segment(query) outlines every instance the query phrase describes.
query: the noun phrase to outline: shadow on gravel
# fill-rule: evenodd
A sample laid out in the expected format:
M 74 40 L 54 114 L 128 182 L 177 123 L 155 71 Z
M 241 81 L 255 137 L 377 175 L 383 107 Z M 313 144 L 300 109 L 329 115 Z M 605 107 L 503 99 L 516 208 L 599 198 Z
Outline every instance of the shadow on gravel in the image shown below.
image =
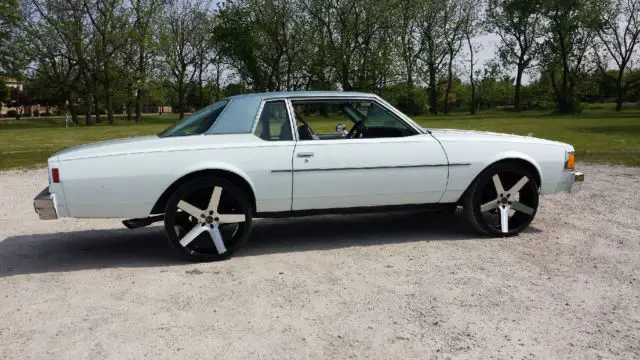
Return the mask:
M 255 219 L 252 234 L 248 244 L 235 257 L 280 253 L 335 249 L 349 247 L 424 241 L 479 239 L 468 227 L 462 218 L 441 213 L 419 212 L 400 212 L 394 213 L 355 215 L 334 215 L 287 219 Z M 162 227 L 155 226 L 136 230 L 121 229 L 94 230 L 10 237 L 0 242 L 0 277 L 22 274 L 74 271 L 92 269 L 123 267 L 127 268 L 184 265 L 188 263 L 178 258 L 166 239 Z M 529 232 L 538 230 L 530 227 Z

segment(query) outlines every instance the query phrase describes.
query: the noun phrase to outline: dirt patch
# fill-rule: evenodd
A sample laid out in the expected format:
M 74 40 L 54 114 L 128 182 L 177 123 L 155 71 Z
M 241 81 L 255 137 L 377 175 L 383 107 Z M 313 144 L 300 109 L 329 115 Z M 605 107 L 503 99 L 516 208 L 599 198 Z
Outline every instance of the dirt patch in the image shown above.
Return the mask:
M 526 359 L 593 358 L 639 359 L 640 348 L 640 168 L 582 165 L 587 180 L 580 193 L 545 196 L 534 224 L 519 237 L 504 239 L 477 238 L 461 218 L 431 213 L 405 213 L 270 220 L 257 220 L 249 246 L 227 262 L 195 264 L 176 261 L 160 227 L 127 230 L 116 220 L 78 220 L 38 221 L 30 200 L 47 184 L 45 170 L 0 172 L 0 358 L 9 359 L 238 358 L 405 358 L 428 359 L 467 358 L 515 358 Z

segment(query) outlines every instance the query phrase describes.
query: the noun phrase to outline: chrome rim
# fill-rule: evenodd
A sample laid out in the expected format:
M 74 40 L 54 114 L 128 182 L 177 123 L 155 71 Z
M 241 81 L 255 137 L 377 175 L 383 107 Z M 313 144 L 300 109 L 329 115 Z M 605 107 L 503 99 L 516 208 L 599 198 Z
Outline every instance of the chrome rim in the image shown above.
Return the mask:
M 227 253 L 234 245 L 244 230 L 247 217 L 239 200 L 230 192 L 226 191 L 220 186 L 213 186 L 196 190 L 179 201 L 174 210 L 174 222 L 171 226 L 180 245 L 192 254 L 203 254 L 207 255 L 216 254 L 222 255 Z
M 507 233 L 515 231 L 528 225 L 532 220 L 537 208 L 537 188 L 534 181 L 523 175 L 515 172 L 504 171 L 494 175 L 484 188 L 478 205 L 480 209 L 481 216 L 483 220 L 488 226 L 502 233 Z

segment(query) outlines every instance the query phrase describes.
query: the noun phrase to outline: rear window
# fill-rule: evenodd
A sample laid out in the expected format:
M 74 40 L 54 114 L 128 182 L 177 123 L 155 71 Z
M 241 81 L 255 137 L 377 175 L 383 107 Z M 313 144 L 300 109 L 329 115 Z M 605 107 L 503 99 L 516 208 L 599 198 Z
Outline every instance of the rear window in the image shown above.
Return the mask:
M 209 130 L 218 118 L 229 102 L 225 100 L 223 101 L 219 101 L 204 108 L 186 117 L 174 125 L 157 135 L 160 137 L 187 136 L 201 134 Z

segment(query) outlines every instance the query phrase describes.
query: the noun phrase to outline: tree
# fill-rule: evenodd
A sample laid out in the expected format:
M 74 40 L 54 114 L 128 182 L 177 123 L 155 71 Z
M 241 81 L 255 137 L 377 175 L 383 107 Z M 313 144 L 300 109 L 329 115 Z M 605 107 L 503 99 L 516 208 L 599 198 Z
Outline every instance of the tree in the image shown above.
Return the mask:
M 1 110 L 5 100 L 7 100 L 9 95 L 9 90 L 4 80 L 2 79 L 0 79 L 0 112 Z
M 453 81 L 453 64 L 456 57 L 462 48 L 464 37 L 463 31 L 467 22 L 466 18 L 469 14 L 464 7 L 464 3 L 460 0 L 445 0 L 444 35 L 447 51 L 447 77 L 444 100 L 444 113 L 448 115 L 449 107 L 449 96 L 452 89 Z
M 185 103 L 186 85 L 192 81 L 196 73 L 195 67 L 197 60 L 197 47 L 194 41 L 202 38 L 202 33 L 208 31 L 207 24 L 202 21 L 206 6 L 202 1 L 178 0 L 165 7 L 162 19 L 164 25 L 160 32 L 161 56 L 169 72 L 172 82 L 172 86 L 177 93 L 178 99 L 178 111 L 181 120 L 184 116 L 186 109 Z
M 401 60 L 403 69 L 402 69 L 406 85 L 406 92 L 407 102 L 404 110 L 413 113 L 419 112 L 417 104 L 416 94 L 414 89 L 415 81 L 419 67 L 419 60 L 423 52 L 423 45 L 419 37 L 419 13 L 421 2 L 418 0 L 399 0 L 398 5 L 398 12 L 396 26 L 396 35 L 399 40 L 399 45 L 397 52 Z
M 419 57 L 426 67 L 426 74 L 429 91 L 429 98 L 430 112 L 437 115 L 438 111 L 439 78 L 442 67 L 447 54 L 447 44 L 444 29 L 447 17 L 446 12 L 446 8 L 443 0 L 432 1 L 424 2 L 420 12 L 420 26 L 419 30 L 421 43 L 423 50 Z
M 113 100 L 115 83 L 119 80 L 122 72 L 116 70 L 116 58 L 124 49 L 127 44 L 132 33 L 128 19 L 130 15 L 129 11 L 125 7 L 121 0 L 99 0 L 94 2 L 89 0 L 83 0 L 83 5 L 93 30 L 96 34 L 95 51 L 98 72 L 97 70 L 95 73 L 97 81 L 103 86 L 108 122 L 110 124 L 114 123 L 114 115 Z
M 522 78 L 525 71 L 532 67 L 539 51 L 538 42 L 543 34 L 544 29 L 543 24 L 542 0 L 489 0 L 487 7 L 487 29 L 494 32 L 499 36 L 501 41 L 498 50 L 500 58 L 506 67 L 516 66 L 516 76 L 514 100 L 514 106 L 516 110 L 521 110 L 521 98 Z
M 470 108 L 470 112 L 472 115 L 476 114 L 477 109 L 476 96 L 476 89 L 477 83 L 475 77 L 475 66 L 477 62 L 477 58 L 474 56 L 480 49 L 480 45 L 473 43 L 472 39 L 481 33 L 481 25 L 483 21 L 482 14 L 476 10 L 481 6 L 481 1 L 477 0 L 466 1 L 464 10 L 466 13 L 465 18 L 465 22 L 463 27 L 463 31 L 468 48 L 469 54 L 469 74 L 470 96 L 469 104 Z
M 16 0 L 3 0 L 0 3 L 0 75 L 9 72 L 15 72 L 16 64 L 16 57 L 20 54 L 15 51 L 15 47 L 11 46 L 17 35 L 16 32 L 17 26 L 20 21 L 18 1 Z
M 621 110 L 625 93 L 640 83 L 640 77 L 629 74 L 632 58 L 636 53 L 636 49 L 640 36 L 640 0 L 612 0 L 603 12 L 601 23 L 597 30 L 597 36 L 599 40 L 594 53 L 597 66 L 604 76 L 608 77 L 615 81 L 616 91 L 616 112 Z M 610 59 L 615 63 L 617 71 L 613 74 L 607 70 Z M 603 54 L 599 53 L 601 48 L 607 49 Z
M 34 65 L 31 82 L 31 89 L 37 90 L 38 98 L 55 102 L 62 110 L 68 104 L 73 123 L 78 123 L 76 100 L 82 88 L 80 68 L 69 36 L 75 24 L 74 19 L 68 20 L 71 16 L 67 3 L 60 1 L 53 1 L 42 4 L 36 1 L 25 2 L 21 8 L 22 26 L 21 48 L 30 62 Z
M 134 68 L 132 80 L 134 84 L 136 95 L 135 121 L 140 122 L 142 115 L 142 107 L 143 99 L 149 74 L 153 67 L 152 62 L 156 54 L 157 44 L 154 35 L 157 30 L 157 26 L 154 26 L 154 22 L 159 20 L 159 16 L 167 0 L 129 0 L 129 5 L 133 12 L 134 18 L 132 28 L 133 45 L 131 49 Z
M 545 68 L 550 77 L 558 112 L 563 113 L 573 113 L 579 111 L 579 103 L 576 97 L 576 88 L 578 84 L 580 74 L 584 71 L 585 59 L 594 39 L 600 18 L 601 8 L 598 0 L 545 0 L 543 9 L 546 22 L 546 36 L 543 56 Z

